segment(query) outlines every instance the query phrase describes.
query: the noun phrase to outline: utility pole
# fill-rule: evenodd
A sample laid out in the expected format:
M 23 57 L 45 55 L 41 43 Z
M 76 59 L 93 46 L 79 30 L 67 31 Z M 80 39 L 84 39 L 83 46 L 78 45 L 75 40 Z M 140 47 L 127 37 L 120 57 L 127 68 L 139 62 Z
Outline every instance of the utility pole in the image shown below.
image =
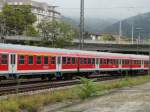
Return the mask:
M 150 75 L 150 48 L 149 51 L 149 59 L 148 64 L 149 66 L 148 75 Z
M 84 0 L 81 0 L 81 4 L 79 5 L 81 5 L 80 10 L 80 38 L 79 36 L 80 40 L 80 45 L 79 45 L 81 50 L 82 48 L 83 50 L 84 38 Z
M 122 34 L 122 21 L 120 21 L 119 26 L 119 36 L 118 43 L 119 45 L 121 40 Z
M 132 44 L 134 44 L 134 22 L 132 22 Z
M 141 43 L 141 31 L 139 31 L 138 42 L 140 45 Z

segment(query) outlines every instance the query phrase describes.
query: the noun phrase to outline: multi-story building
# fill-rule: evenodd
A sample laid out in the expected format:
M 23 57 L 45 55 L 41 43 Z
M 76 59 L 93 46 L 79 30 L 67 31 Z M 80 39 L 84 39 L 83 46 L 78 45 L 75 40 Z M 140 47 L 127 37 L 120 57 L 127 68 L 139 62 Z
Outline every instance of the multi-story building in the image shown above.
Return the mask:
M 12 5 L 31 5 L 32 9 L 31 11 L 37 16 L 37 23 L 41 22 L 43 20 L 50 20 L 59 19 L 61 15 L 60 13 L 56 11 L 56 6 L 52 6 L 46 3 L 40 2 L 29 0 L 0 0 L 0 11 L 5 4 Z

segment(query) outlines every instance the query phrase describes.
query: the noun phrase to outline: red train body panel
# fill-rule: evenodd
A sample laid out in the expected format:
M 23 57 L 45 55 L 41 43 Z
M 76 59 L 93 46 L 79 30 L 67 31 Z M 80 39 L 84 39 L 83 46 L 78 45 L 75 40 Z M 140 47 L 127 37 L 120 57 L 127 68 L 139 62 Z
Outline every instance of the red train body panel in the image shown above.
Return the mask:
M 139 55 L 121 54 L 113 53 L 93 52 L 88 51 L 72 50 L 59 49 L 43 48 L 39 47 L 14 45 L 6 44 L 0 44 L 0 76 L 5 76 L 5 74 L 21 74 L 21 73 L 25 74 L 32 73 L 45 73 L 49 74 L 53 73 L 60 73 L 71 72 L 69 73 L 75 72 L 104 71 L 109 70 L 107 71 L 112 71 L 129 70 L 148 70 L 149 64 L 149 57 L 147 56 Z

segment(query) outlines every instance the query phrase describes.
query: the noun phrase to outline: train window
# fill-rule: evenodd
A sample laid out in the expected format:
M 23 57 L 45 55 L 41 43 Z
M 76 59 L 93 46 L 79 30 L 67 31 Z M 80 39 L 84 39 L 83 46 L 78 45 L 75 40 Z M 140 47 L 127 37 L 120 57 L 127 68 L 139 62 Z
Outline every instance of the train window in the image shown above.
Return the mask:
M 80 64 L 84 64 L 84 58 L 80 58 Z
M 95 59 L 93 57 L 92 62 L 92 64 L 95 64 Z
M 149 64 L 149 61 L 145 61 L 146 64 Z
M 99 64 L 99 59 L 97 57 L 96 62 L 96 64 Z
M 91 60 L 92 59 L 88 58 L 88 64 L 91 64 Z
M 133 61 L 129 60 L 129 64 L 132 64 L 132 62 Z
M 107 59 L 103 59 L 103 64 L 107 64 Z
M 67 60 L 67 64 L 71 64 L 71 58 L 68 58 Z
M 51 64 L 56 64 L 56 57 L 52 57 L 50 58 L 51 60 Z
M 100 59 L 100 64 L 103 64 L 103 59 Z
M 129 64 L 129 60 L 125 60 L 125 64 Z
M 66 57 L 63 57 L 62 60 L 63 64 L 66 64 L 67 60 Z
M 117 58 L 115 61 L 115 64 L 119 64 L 119 60 Z
M 36 64 L 42 64 L 42 57 L 41 56 L 37 56 L 36 59 Z
M 69 56 L 67 59 L 67 64 L 71 64 L 71 58 Z
M 48 56 L 44 56 L 44 64 L 46 64 L 47 66 L 48 62 Z
M 123 59 L 122 64 L 125 64 L 125 60 L 124 61 Z
M 126 60 L 122 60 L 122 64 L 125 65 L 126 64 Z
M 109 64 L 113 64 L 113 60 L 112 59 L 108 59 L 107 62 Z
M 142 63 L 140 59 L 139 62 L 140 65 Z
M 25 56 L 23 55 L 19 55 L 19 64 L 24 64 Z
M 132 64 L 135 64 L 134 61 L 135 60 L 132 60 Z
M 144 61 L 144 64 L 148 64 L 148 61 Z
M 76 64 L 75 58 L 72 58 L 72 64 Z
M 2 54 L 1 57 L 1 64 L 8 64 L 8 55 L 6 54 Z
M 33 64 L 33 56 L 28 56 L 28 64 Z
M 87 64 L 87 60 L 88 59 L 84 58 L 84 64 Z

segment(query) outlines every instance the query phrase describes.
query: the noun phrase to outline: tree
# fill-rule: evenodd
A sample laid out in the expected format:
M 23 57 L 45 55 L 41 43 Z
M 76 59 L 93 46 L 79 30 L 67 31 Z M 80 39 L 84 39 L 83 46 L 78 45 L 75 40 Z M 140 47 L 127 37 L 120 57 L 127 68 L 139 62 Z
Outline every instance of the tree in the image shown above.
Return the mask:
M 42 34 L 44 41 L 48 41 L 44 43 L 46 43 L 46 44 L 50 43 L 52 44 L 48 46 L 57 47 L 63 47 L 67 45 L 71 44 L 72 40 L 74 39 L 76 35 L 76 30 L 75 32 L 74 28 L 70 27 L 72 26 L 68 24 L 60 21 L 45 21 L 41 22 L 38 26 L 38 27 Z
M 37 20 L 35 15 L 31 12 L 31 6 L 29 5 L 24 5 L 18 6 L 20 5 L 16 6 L 10 5 L 5 5 L 2 10 L 1 14 L 0 15 L 1 18 L 3 18 L 3 20 L 5 23 L 5 28 L 7 32 L 8 35 L 16 34 L 17 35 L 22 35 L 27 33 L 27 28 L 33 25 L 33 23 Z
M 39 36 L 38 30 L 37 32 L 36 29 L 31 25 L 30 24 L 27 28 L 27 30 L 25 32 L 27 36 L 31 36 L 34 37 Z
M 111 36 L 113 35 L 108 34 L 104 34 L 103 36 L 102 34 L 101 40 L 106 41 L 115 41 L 116 40 L 115 37 Z

